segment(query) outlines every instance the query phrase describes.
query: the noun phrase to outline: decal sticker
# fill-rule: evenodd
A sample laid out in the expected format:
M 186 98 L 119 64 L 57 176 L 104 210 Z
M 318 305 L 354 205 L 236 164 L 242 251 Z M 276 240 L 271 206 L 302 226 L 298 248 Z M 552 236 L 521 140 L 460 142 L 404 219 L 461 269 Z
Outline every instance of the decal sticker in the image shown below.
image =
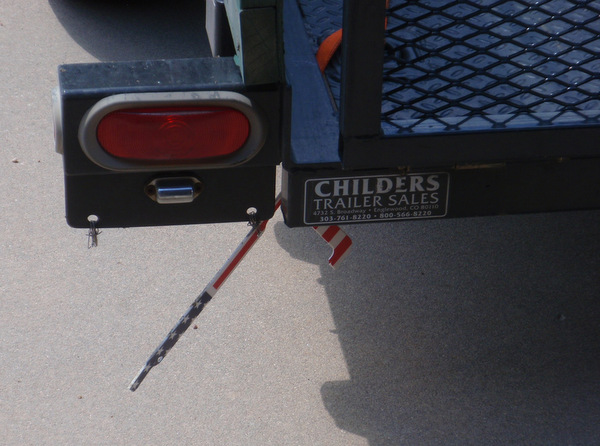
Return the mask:
M 304 222 L 311 225 L 381 221 L 444 217 L 447 213 L 449 173 L 415 173 L 403 175 L 361 176 L 309 179 L 305 183 Z

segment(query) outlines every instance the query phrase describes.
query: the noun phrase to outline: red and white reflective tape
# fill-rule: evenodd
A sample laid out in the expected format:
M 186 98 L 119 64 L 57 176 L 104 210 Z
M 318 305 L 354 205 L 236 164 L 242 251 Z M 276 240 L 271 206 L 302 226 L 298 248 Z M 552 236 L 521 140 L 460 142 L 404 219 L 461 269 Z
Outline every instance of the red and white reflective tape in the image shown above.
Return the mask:
M 313 229 L 332 247 L 333 252 L 328 261 L 331 266 L 335 268 L 337 263 L 338 263 L 348 254 L 352 244 L 351 238 L 337 225 L 333 225 L 329 226 L 313 226 Z
M 152 368 L 162 362 L 165 357 L 203 309 L 212 299 L 217 292 L 259 238 L 266 228 L 267 220 L 256 223 L 223 266 L 192 304 L 153 353 L 130 384 L 129 389 L 135 391 L 148 374 Z M 329 259 L 329 263 L 333 268 L 347 254 L 352 243 L 351 239 L 337 225 L 321 227 L 313 227 L 333 249 L 333 253 Z M 281 204 L 281 198 L 277 197 L 275 208 L 278 209 Z

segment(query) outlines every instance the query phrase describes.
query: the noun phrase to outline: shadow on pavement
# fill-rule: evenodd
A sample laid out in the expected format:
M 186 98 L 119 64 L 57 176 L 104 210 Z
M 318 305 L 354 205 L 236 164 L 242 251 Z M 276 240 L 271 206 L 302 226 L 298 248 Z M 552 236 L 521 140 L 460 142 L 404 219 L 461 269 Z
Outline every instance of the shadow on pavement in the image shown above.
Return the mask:
M 600 433 L 600 212 L 571 213 L 355 226 L 347 228 L 355 243 L 354 251 L 335 272 L 310 247 L 323 243 L 311 230 L 290 230 L 281 223 L 274 226 L 279 244 L 294 257 L 321 265 L 321 281 L 326 290 L 351 380 L 327 383 L 321 388 L 324 404 L 340 428 L 367 438 L 371 445 L 598 444 Z M 203 26 L 203 2 L 194 0 L 155 1 L 48 0 L 59 20 L 75 41 L 100 61 L 198 57 L 211 56 Z
M 351 378 L 347 381 L 326 383 L 321 390 L 324 404 L 340 428 L 367 438 L 370 445 L 597 444 L 600 432 L 600 212 L 569 213 L 456 220 L 410 222 L 394 224 L 353 226 L 346 230 L 355 242 L 354 250 L 336 272 L 328 267 L 325 258 L 317 258 L 308 247 L 322 242 L 315 233 L 307 230 L 292 233 L 281 223 L 274 227 L 279 244 L 296 258 L 323 265 L 320 272 Z
M 59 21 L 75 41 L 88 52 L 101 61 L 142 60 L 173 58 L 210 57 L 210 50 L 204 27 L 204 2 L 195 0 L 176 0 L 170 1 L 148 0 L 49 0 L 50 5 Z

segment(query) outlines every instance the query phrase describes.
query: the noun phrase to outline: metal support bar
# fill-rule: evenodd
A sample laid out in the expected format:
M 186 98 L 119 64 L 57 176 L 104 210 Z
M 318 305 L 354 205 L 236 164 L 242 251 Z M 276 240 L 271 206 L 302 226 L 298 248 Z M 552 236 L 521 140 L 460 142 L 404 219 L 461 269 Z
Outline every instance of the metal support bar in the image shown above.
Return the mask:
M 344 5 L 342 55 L 343 59 L 342 74 L 342 83 L 340 115 L 340 127 L 343 138 L 371 137 L 380 135 L 380 125 L 382 86 L 382 72 L 384 53 L 385 23 L 385 0 L 345 0 Z

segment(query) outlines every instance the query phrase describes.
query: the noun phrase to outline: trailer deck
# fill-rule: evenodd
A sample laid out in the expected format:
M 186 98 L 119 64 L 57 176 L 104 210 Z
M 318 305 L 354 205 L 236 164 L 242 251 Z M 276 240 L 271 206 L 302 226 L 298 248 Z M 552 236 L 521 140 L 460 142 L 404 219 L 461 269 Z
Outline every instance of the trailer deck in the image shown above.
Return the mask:
M 596 179 L 600 173 L 600 149 L 595 142 L 600 138 L 600 3 L 593 1 L 487 1 L 483 2 L 431 1 L 418 2 L 383 1 L 298 1 L 285 6 L 286 63 L 293 94 L 291 155 L 284 159 L 289 202 L 304 202 L 303 216 L 293 209 L 288 212 L 288 224 L 306 224 L 307 204 L 315 198 L 307 183 L 315 178 L 355 178 L 396 175 L 400 172 L 441 173 L 449 176 L 448 206 L 441 212 L 427 217 L 480 215 L 600 207 L 600 191 Z M 314 58 L 319 45 L 334 31 L 343 28 L 342 46 L 321 76 Z

